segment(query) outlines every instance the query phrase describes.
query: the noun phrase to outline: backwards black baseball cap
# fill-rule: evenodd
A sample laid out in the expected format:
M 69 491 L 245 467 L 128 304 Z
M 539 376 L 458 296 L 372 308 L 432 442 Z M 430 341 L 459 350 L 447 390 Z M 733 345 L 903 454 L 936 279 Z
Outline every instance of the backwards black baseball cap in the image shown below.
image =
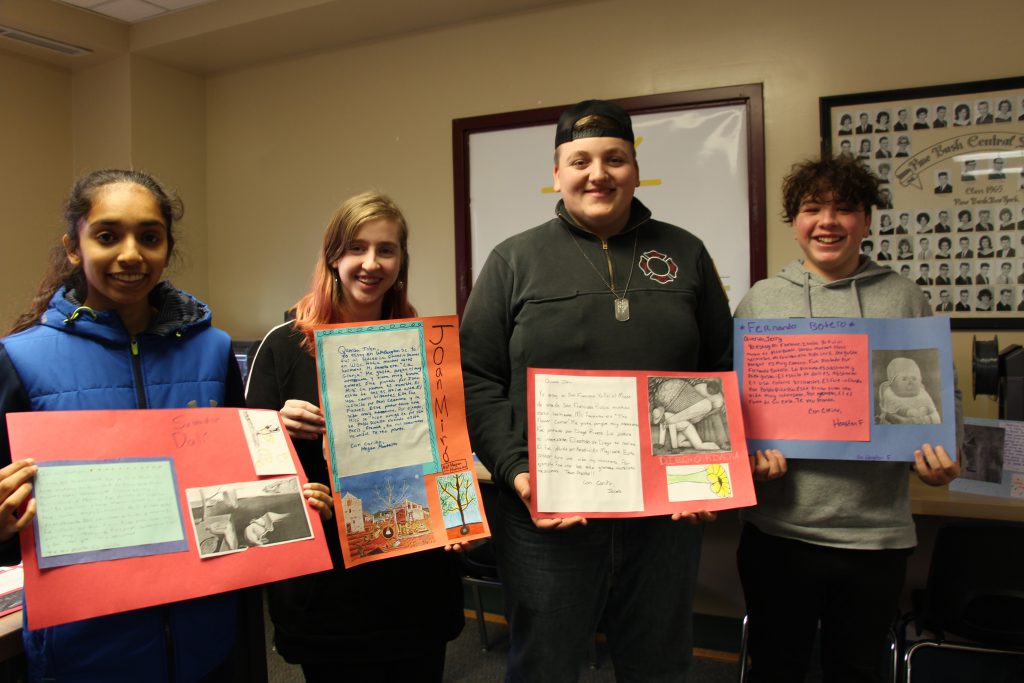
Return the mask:
M 586 100 L 571 106 L 562 113 L 556 130 L 555 143 L 556 148 L 562 144 L 576 139 L 594 137 L 612 137 L 634 142 L 634 136 L 629 115 L 618 105 L 608 101 L 600 100 Z M 597 116 L 604 117 L 614 122 L 614 126 L 605 128 L 589 126 L 581 130 L 574 129 L 577 122 L 588 116 Z

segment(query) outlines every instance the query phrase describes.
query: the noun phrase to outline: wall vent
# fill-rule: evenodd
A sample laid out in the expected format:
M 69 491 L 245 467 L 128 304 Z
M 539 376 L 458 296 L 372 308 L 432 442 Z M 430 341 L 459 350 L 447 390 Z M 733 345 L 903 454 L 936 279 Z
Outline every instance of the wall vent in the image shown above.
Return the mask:
M 66 56 L 75 57 L 91 53 L 92 50 L 62 42 L 6 26 L 0 25 L 0 37 L 59 53 Z

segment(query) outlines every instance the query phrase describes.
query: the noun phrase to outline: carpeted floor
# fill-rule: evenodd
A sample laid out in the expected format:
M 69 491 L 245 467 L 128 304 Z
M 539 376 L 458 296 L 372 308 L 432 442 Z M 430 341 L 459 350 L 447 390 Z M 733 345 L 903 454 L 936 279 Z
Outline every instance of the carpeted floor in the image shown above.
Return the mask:
M 487 622 L 488 639 L 492 646 L 486 652 L 482 651 L 477 621 L 468 617 L 463 633 L 448 646 L 444 681 L 448 683 L 499 683 L 504 677 L 507 648 L 507 632 L 504 624 Z M 689 680 L 702 683 L 734 683 L 738 678 L 737 662 L 696 657 Z M 272 648 L 271 628 L 268 621 L 268 674 L 270 683 L 302 683 L 303 679 L 300 668 L 286 663 Z M 601 643 L 597 643 L 597 667 L 593 669 L 586 665 L 581 668 L 580 683 L 611 683 L 615 681 L 614 672 Z
M 507 653 L 506 629 L 503 624 L 487 623 L 488 637 L 492 645 L 487 652 L 481 652 L 477 622 L 473 619 L 467 619 L 466 627 L 459 638 L 449 644 L 446 664 L 445 683 L 496 683 L 503 680 L 505 671 L 505 657 Z M 733 661 L 719 661 L 695 657 L 689 680 L 702 683 L 735 683 L 738 679 L 737 663 Z M 581 669 L 580 683 L 611 683 L 615 681 L 614 671 L 601 642 L 596 646 L 597 662 L 596 669 L 585 664 Z

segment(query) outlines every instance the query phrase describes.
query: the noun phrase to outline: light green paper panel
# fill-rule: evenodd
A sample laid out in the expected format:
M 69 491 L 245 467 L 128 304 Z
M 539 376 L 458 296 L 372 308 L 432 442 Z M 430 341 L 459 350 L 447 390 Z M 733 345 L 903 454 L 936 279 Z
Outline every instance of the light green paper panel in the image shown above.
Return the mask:
M 41 556 L 46 557 L 179 541 L 184 539 L 174 475 L 169 460 L 156 460 L 151 462 L 114 462 L 40 467 L 36 476 L 35 493 L 38 510 L 38 542 Z

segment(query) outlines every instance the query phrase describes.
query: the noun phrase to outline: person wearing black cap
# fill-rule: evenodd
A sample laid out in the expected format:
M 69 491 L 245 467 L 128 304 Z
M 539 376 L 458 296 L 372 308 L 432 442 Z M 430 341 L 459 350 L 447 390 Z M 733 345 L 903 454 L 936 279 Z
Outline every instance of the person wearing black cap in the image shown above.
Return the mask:
M 602 613 L 617 681 L 682 681 L 689 666 L 692 648 L 691 612 L 704 522 L 714 517 L 706 512 L 689 516 L 690 525 L 676 516 L 587 520 L 579 517 L 531 521 L 527 505 L 532 492 L 528 465 L 526 367 L 676 371 L 717 371 L 731 368 L 732 337 L 729 305 L 713 263 L 701 240 L 685 230 L 657 221 L 634 194 L 640 180 L 630 117 L 615 103 L 591 99 L 565 110 L 556 128 L 554 186 L 562 195 L 551 221 L 508 239 L 493 250 L 474 285 L 460 326 L 468 421 L 473 448 L 490 471 L 501 492 L 501 520 L 496 529 L 498 558 L 511 634 L 506 681 L 575 681 Z

